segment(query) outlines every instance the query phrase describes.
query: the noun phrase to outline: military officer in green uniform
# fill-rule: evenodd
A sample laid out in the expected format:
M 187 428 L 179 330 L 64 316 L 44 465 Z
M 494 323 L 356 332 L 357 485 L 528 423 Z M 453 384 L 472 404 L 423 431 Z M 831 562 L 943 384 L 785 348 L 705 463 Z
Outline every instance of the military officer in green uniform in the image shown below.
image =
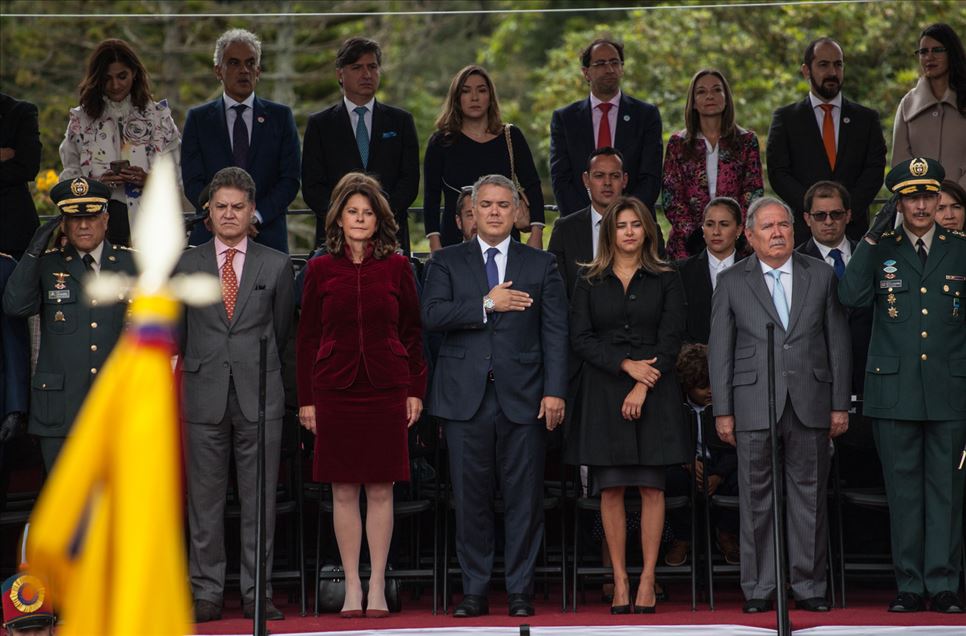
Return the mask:
M 88 391 L 118 338 L 125 323 L 126 303 L 104 304 L 88 298 L 84 288 L 85 279 L 107 271 L 132 274 L 136 271 L 131 252 L 105 240 L 108 219 L 107 206 L 111 190 L 99 181 L 77 178 L 60 182 L 51 189 L 51 198 L 59 208 L 60 216 L 40 227 L 8 280 L 3 296 L 3 311 L 11 316 L 26 317 L 39 313 L 41 337 L 37 366 L 32 378 L 28 432 L 38 437 L 45 466 L 50 471 Z M 56 228 L 64 234 L 52 249 L 46 249 Z
M 893 560 L 899 593 L 888 609 L 895 612 L 922 611 L 930 597 L 932 610 L 951 614 L 964 611 L 958 593 L 962 550 L 962 511 L 965 471 L 958 469 L 966 438 L 966 238 L 961 232 L 946 230 L 934 222 L 944 170 L 938 162 L 927 158 L 914 158 L 893 168 L 885 182 L 895 197 L 878 212 L 867 235 L 856 248 L 837 291 L 843 304 L 851 307 L 873 306 L 874 319 L 866 369 L 864 415 L 873 420 L 873 432 L 883 468 L 891 522 Z M 896 208 L 901 216 L 901 225 L 894 227 Z

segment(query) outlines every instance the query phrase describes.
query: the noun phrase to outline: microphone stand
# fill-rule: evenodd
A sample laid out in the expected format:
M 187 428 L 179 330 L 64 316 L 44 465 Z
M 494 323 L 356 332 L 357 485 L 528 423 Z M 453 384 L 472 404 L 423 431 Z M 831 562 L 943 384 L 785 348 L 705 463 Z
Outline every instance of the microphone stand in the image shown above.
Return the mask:
M 787 600 L 787 565 L 785 560 L 786 546 L 784 487 L 784 475 L 779 456 L 775 386 L 774 323 L 770 322 L 766 326 L 767 331 L 768 353 L 767 363 L 768 371 L 768 416 L 771 447 L 773 528 L 774 532 L 776 578 L 776 604 L 778 636 L 791 636 L 791 630 Z
M 267 342 L 267 336 L 261 336 L 259 344 L 259 380 L 258 403 L 257 446 L 256 505 L 257 514 L 256 519 L 255 592 L 253 626 L 253 636 L 267 636 L 265 609 L 266 599 L 266 509 L 265 440 L 266 406 Z

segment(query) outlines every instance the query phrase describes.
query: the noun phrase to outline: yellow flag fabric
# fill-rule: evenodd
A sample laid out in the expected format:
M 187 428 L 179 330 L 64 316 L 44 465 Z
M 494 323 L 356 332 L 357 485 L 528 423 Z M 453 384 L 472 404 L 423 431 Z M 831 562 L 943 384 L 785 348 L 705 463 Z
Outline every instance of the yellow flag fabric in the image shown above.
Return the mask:
M 95 634 L 102 636 L 141 634 L 179 636 L 190 632 L 191 616 L 183 526 L 179 418 L 175 383 L 170 361 L 172 353 L 171 329 L 178 316 L 179 305 L 168 297 L 136 297 L 130 308 L 131 325 L 121 337 L 88 396 L 33 513 L 27 549 L 29 568 L 53 585 L 58 613 L 63 622 L 57 633 L 63 636 Z

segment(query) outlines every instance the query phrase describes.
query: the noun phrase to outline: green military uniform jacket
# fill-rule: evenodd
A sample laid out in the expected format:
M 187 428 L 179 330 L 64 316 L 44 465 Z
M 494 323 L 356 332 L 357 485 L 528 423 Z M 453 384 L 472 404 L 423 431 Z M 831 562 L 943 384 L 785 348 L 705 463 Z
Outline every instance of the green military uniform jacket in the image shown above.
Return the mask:
M 75 248 L 69 247 L 50 250 L 38 258 L 26 255 L 20 261 L 9 279 L 3 298 L 3 309 L 7 314 L 24 317 L 40 313 L 41 341 L 36 369 L 32 378 L 29 432 L 42 437 L 63 437 L 67 435 L 93 381 L 112 350 L 124 326 L 127 302 L 93 305 L 84 292 L 83 281 L 87 272 Z M 131 252 L 125 248 L 114 246 L 105 240 L 101 257 L 100 272 L 123 272 L 133 275 L 136 271 Z
M 949 231 L 937 225 L 924 268 L 902 227 L 884 233 L 876 246 L 860 240 L 838 287 L 840 302 L 851 307 L 873 306 L 873 326 L 866 371 L 864 415 L 880 419 L 925 421 L 966 420 L 966 236 L 961 232 Z

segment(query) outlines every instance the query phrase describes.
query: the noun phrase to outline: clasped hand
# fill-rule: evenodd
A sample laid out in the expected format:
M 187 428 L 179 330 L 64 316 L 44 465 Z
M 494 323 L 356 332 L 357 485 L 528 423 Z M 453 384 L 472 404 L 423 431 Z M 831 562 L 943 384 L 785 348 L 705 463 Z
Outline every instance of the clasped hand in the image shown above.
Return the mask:
M 493 287 L 488 294 L 489 298 L 493 300 L 494 306 L 493 310 L 497 312 L 520 311 L 524 311 L 532 305 L 533 301 L 528 292 L 517 291 L 509 288 L 513 285 L 512 281 L 507 281 Z
M 634 420 L 640 418 L 643 406 L 649 389 L 647 385 L 637 382 L 634 387 L 627 395 L 622 405 L 621 413 L 625 420 Z
M 621 369 L 638 382 L 646 385 L 652 389 L 661 376 L 661 372 L 653 366 L 658 359 L 655 357 L 648 360 L 636 360 L 626 359 L 621 362 Z

